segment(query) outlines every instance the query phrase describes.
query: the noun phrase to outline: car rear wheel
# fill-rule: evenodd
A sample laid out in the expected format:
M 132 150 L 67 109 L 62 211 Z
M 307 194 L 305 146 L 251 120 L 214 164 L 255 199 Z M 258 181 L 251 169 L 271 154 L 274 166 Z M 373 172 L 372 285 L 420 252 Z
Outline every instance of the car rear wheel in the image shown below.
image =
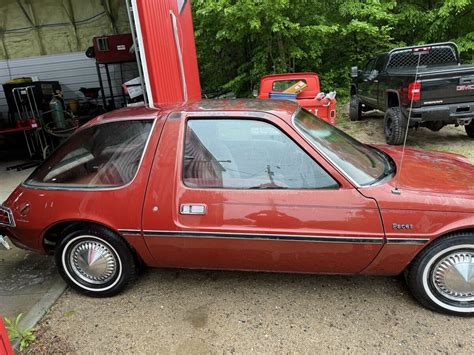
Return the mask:
M 80 292 L 91 296 L 104 297 L 116 295 L 124 289 L 130 281 L 136 277 L 137 267 L 135 260 L 126 242 L 112 232 L 104 228 L 90 227 L 71 232 L 61 240 L 55 254 L 55 261 L 60 274 L 71 287 Z
M 467 134 L 470 138 L 474 138 L 474 118 L 469 125 L 465 125 L 465 130 Z
M 349 110 L 349 116 L 351 121 L 357 121 L 361 120 L 362 106 L 362 104 L 359 98 L 355 95 L 354 94 L 351 98 Z
M 403 144 L 407 128 L 407 121 L 405 116 L 399 107 L 393 107 L 386 110 L 384 124 L 384 132 L 387 143 L 393 145 L 399 145 Z
M 416 299 L 427 308 L 443 313 L 464 316 L 474 316 L 474 233 L 461 233 L 444 238 L 435 241 L 418 255 L 406 273 L 408 287 Z

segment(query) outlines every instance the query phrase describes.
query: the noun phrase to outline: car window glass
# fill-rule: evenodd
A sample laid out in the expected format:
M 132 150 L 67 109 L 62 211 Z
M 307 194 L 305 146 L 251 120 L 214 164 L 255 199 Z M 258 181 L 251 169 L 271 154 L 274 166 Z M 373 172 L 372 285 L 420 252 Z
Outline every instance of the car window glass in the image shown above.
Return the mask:
M 306 110 L 302 109 L 295 115 L 293 122 L 295 127 L 316 146 L 318 150 L 328 157 L 332 161 L 352 179 L 361 186 L 366 186 L 372 184 L 393 173 L 391 170 L 390 162 L 386 159 L 373 148 L 361 143 L 334 126 L 326 122 Z
M 374 69 L 378 72 L 382 71 L 384 66 L 385 57 L 383 56 L 380 57 L 379 56 L 375 64 Z
M 292 86 L 296 84 L 301 81 L 307 84 L 306 80 L 302 79 L 298 79 L 296 80 L 278 80 L 273 82 L 272 87 L 272 91 L 279 92 L 280 92 L 284 91 L 288 89 Z
M 370 60 L 367 64 L 364 69 L 364 72 L 368 73 L 366 74 L 370 73 L 374 66 L 376 61 L 376 58 L 374 58 Z
M 183 170 L 183 179 L 185 184 L 190 187 L 213 188 L 271 189 L 330 189 L 339 188 L 337 182 L 291 139 L 280 130 L 271 124 L 255 120 L 223 119 L 198 119 L 188 121 L 185 138 Z
M 32 175 L 26 182 L 27 184 L 38 185 L 94 187 L 99 186 L 118 186 L 126 184 L 132 180 L 138 169 L 147 139 L 150 133 L 152 125 L 152 120 L 141 121 L 133 120 L 100 124 L 81 130 L 75 134 L 48 158 Z

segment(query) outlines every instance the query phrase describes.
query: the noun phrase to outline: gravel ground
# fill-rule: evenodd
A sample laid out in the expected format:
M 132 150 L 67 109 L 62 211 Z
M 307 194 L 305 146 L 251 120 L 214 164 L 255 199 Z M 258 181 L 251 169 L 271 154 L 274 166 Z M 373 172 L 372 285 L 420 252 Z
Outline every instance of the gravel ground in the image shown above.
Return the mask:
M 410 129 L 407 139 L 407 146 L 430 150 L 451 152 L 461 154 L 469 158 L 474 164 L 474 139 L 467 136 L 464 127 L 456 127 L 453 125 L 443 127 L 439 132 L 434 132 L 426 128 Z M 347 119 L 347 114 L 343 112 L 337 126 L 342 129 L 359 140 L 368 143 L 381 144 L 385 144 L 385 140 L 383 132 L 383 113 L 376 111 L 365 113 L 362 121 L 352 122 Z
M 238 272 L 148 269 L 131 288 L 117 297 L 106 299 L 95 299 L 82 296 L 73 291 L 67 291 L 38 326 L 38 341 L 29 348 L 28 353 L 166 353 L 187 354 L 224 353 L 386 353 L 471 353 L 474 346 L 474 318 L 444 316 L 424 309 L 411 298 L 401 278 L 382 277 L 298 275 Z M 450 151 L 466 155 L 474 162 L 473 141 L 467 138 L 462 128 L 447 127 L 436 133 L 423 129 L 410 133 L 408 144 L 428 149 Z M 356 123 L 341 119 L 338 126 L 366 142 L 384 143 L 380 118 L 372 117 Z

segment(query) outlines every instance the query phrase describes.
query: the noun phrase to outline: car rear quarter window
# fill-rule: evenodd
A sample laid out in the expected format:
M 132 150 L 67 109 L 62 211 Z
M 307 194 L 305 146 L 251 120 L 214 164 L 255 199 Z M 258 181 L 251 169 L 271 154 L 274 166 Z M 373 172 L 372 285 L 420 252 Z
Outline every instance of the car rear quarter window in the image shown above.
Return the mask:
M 153 120 L 129 120 L 97 124 L 79 131 L 72 136 L 51 155 L 27 180 L 24 184 L 31 185 L 61 187 L 116 187 L 124 185 L 132 181 L 138 170 L 145 147 L 153 124 Z
M 271 189 L 336 189 L 340 186 L 330 175 L 289 137 L 274 125 L 259 120 L 219 119 L 197 119 L 188 121 L 185 138 L 183 162 L 183 179 L 186 186 L 197 188 Z

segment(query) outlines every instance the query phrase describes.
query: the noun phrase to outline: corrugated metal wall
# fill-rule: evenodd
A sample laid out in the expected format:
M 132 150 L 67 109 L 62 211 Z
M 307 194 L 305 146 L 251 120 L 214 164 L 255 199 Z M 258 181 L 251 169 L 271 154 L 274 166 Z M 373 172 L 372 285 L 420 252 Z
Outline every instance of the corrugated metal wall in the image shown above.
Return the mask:
M 87 58 L 83 52 L 23 58 L 6 61 L 0 61 L 0 83 L 2 84 L 12 78 L 37 76 L 41 80 L 52 80 L 59 81 L 62 87 L 66 99 L 79 98 L 84 96 L 77 90 L 81 87 L 99 87 L 99 83 L 95 64 L 95 60 Z M 109 65 L 114 94 L 121 95 L 121 79 L 120 70 L 118 65 Z M 127 63 L 123 65 L 123 70 L 124 82 L 138 76 L 137 68 L 135 63 Z M 8 109 L 2 86 L 0 88 L 0 113 L 5 119 L 7 116 Z M 105 70 L 102 68 L 102 76 L 104 83 L 106 97 L 109 95 L 108 85 L 106 79 Z
M 200 81 L 195 42 L 191 6 L 189 1 L 181 1 L 183 8 L 178 8 L 177 0 L 136 0 L 132 2 L 140 19 L 139 38 L 141 48 L 146 60 L 146 67 L 143 71 L 145 76 L 148 75 L 150 83 L 150 89 L 153 99 L 149 101 L 157 104 L 181 102 L 187 100 L 199 100 L 201 95 Z M 174 26 L 172 15 L 176 17 L 176 33 Z M 177 45 L 182 56 L 182 69 L 180 63 L 180 58 Z

